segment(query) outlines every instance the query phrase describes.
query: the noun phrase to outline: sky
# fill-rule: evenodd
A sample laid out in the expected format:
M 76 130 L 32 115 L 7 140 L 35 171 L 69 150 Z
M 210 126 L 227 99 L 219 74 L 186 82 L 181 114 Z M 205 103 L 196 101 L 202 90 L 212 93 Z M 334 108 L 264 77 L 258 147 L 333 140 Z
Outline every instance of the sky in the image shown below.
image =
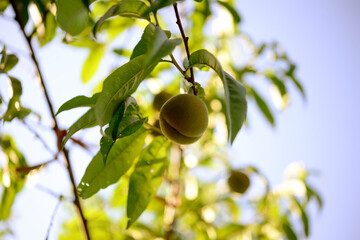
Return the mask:
M 314 207 L 310 213 L 311 240 L 353 239 L 360 235 L 358 224 L 360 216 L 360 190 L 357 185 L 360 181 L 359 169 L 360 124 L 360 74 L 358 70 L 360 63 L 360 14 L 360 2 L 356 0 L 334 0 L 300 1 L 278 0 L 269 1 L 261 0 L 240 0 L 237 4 L 243 19 L 242 30 L 251 36 L 256 43 L 278 41 L 298 67 L 297 75 L 304 85 L 307 97 L 305 102 L 296 90 L 290 88 L 291 103 L 285 111 L 276 111 L 277 126 L 273 129 L 254 107 L 250 108 L 251 126 L 240 134 L 231 150 L 233 155 L 239 157 L 239 161 L 259 166 L 272 184 L 281 183 L 283 172 L 291 162 L 302 162 L 307 168 L 319 170 L 320 175 L 312 178 L 312 182 L 324 197 L 324 209 L 320 213 Z M 49 83 L 49 89 L 56 109 L 64 102 L 74 96 L 82 94 L 88 95 L 90 87 L 84 87 L 79 78 L 82 63 L 87 54 L 86 50 L 64 47 L 55 42 L 38 51 L 41 66 Z M 44 239 L 49 220 L 58 200 L 29 185 L 21 194 L 16 202 L 14 221 L 16 239 Z M 42 121 L 47 123 L 48 115 L 39 86 L 31 76 L 33 69 L 30 60 L 25 57 L 20 62 L 14 74 L 21 79 L 26 90 L 22 98 L 22 102 L 37 101 L 36 110 L 44 116 Z M 39 177 L 44 186 L 55 190 L 59 193 L 66 193 L 71 196 L 67 173 L 58 163 L 53 163 L 43 170 Z M 19 146 L 37 153 L 37 159 L 31 159 L 33 164 L 51 159 L 51 154 L 41 151 L 41 145 L 35 142 L 27 142 L 34 137 L 22 127 L 12 127 L 8 125 L 5 130 L 15 135 Z M 0 40 L 6 42 L 21 51 L 27 52 L 26 46 L 15 24 L 0 18 Z M 72 157 L 78 183 L 92 154 L 77 150 Z M 63 126 L 69 126 L 81 113 L 81 111 L 61 114 L 59 119 Z M 64 209 L 72 207 L 65 204 L 60 207 L 51 236 L 55 240 L 57 226 L 61 225 Z M 42 215 L 37 221 L 37 231 L 33 231 L 32 218 L 33 214 Z M 112 65 L 111 60 L 102 61 L 102 68 L 105 72 Z M 54 141 L 53 136 L 44 134 L 44 138 Z M 64 182 L 54 180 L 63 178 Z

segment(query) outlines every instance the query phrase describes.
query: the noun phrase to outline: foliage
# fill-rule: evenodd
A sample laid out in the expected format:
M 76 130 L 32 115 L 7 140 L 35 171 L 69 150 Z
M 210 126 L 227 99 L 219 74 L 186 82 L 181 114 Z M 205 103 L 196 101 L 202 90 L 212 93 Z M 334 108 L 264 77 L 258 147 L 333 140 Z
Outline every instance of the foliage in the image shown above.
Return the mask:
M 232 169 L 231 162 L 237 159 L 228 159 L 225 154 L 229 143 L 233 145 L 242 130 L 247 116 L 247 101 L 253 101 L 270 125 L 276 126 L 272 103 L 279 109 L 285 109 L 290 99 L 288 88 L 292 84 L 305 99 L 305 90 L 295 75 L 296 67 L 277 43 L 263 43 L 257 46 L 240 28 L 241 18 L 235 1 L 195 1 L 155 0 L 151 1 L 129 0 L 118 1 L 84 0 L 42 0 L 12 1 L 2 0 L 0 4 L 0 14 L 12 7 L 15 11 L 17 21 L 30 46 L 32 40 L 37 39 L 40 47 L 54 40 L 56 35 L 63 36 L 63 43 L 75 48 L 86 48 L 90 53 L 84 62 L 80 77 L 84 84 L 92 82 L 103 58 L 112 54 L 126 63 L 119 66 L 100 82 L 100 86 L 91 97 L 77 96 L 64 103 L 53 116 L 81 107 L 89 108 L 66 132 L 55 125 L 53 129 L 56 134 L 58 151 L 54 158 L 62 153 L 68 158 L 67 142 L 71 140 L 83 147 L 87 147 L 85 143 L 74 138 L 74 134 L 87 128 L 98 127 L 102 135 L 94 155 L 74 193 L 84 200 L 90 235 L 95 239 L 153 239 L 161 237 L 167 239 L 296 239 L 310 236 L 307 208 L 310 201 L 315 199 L 321 209 L 322 199 L 309 183 L 309 174 L 302 166 L 294 165 L 284 182 L 280 186 L 273 188 L 257 168 L 244 164 L 243 169 Z M 151 99 L 164 89 L 174 95 L 184 92 L 197 94 L 205 103 L 209 112 L 210 123 L 207 130 L 199 141 L 188 147 L 178 145 L 154 133 L 160 130 L 151 124 L 158 120 L 159 114 L 152 106 Z M 10 210 L 17 194 L 22 188 L 28 174 L 44 165 L 29 167 L 11 137 L 0 134 L 0 146 L 6 158 L 1 171 L 3 189 L 0 210 L 0 220 L 6 220 L 11 217 Z M 0 74 L 6 76 L 12 93 L 7 99 L 0 90 L 0 120 L 7 122 L 18 120 L 23 124 L 33 111 L 22 106 L 20 99 L 23 91 L 21 81 L 12 76 L 11 72 L 18 62 L 18 57 L 4 46 L 1 55 Z M 250 178 L 250 188 L 243 194 L 233 192 L 226 183 L 232 171 L 240 171 Z M 70 219 L 63 224 L 59 239 L 77 239 L 82 233 L 75 219 Z M 117 40 L 128 36 L 138 31 L 138 44 L 123 44 L 121 48 L 115 47 Z M 271 86 L 273 102 L 267 100 L 259 90 L 263 88 L 264 83 Z M 100 190 L 117 183 L 110 199 L 102 196 Z M 41 19 L 32 19 L 28 12 L 29 6 L 35 6 Z M 220 13 L 232 19 L 220 25 L 215 13 Z M 250 219 L 241 214 L 245 208 L 252 213 Z M 171 25 L 171 14 L 176 17 L 177 29 Z M 253 78 L 262 80 L 263 84 L 254 84 Z M 256 184 L 261 186 L 262 191 L 253 191 Z M 30 34 L 26 34 L 25 27 L 34 29 Z M 32 59 L 37 67 L 36 55 L 32 53 Z M 202 176 L 198 171 L 206 171 L 206 177 Z M 75 203 L 80 209 L 80 203 L 75 199 Z M 165 81 L 164 76 L 173 78 Z

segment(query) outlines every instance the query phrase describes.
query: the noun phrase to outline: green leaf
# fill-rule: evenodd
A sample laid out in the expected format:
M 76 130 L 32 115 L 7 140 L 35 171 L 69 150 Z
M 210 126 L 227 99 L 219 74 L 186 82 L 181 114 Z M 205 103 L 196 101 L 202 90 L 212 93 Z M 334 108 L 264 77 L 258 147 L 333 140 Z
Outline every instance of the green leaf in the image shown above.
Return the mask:
M 0 13 L 4 12 L 9 4 L 8 0 L 0 0 Z
M 221 5 L 227 9 L 232 16 L 235 23 L 239 23 L 241 22 L 241 18 L 239 14 L 233 6 L 231 6 L 228 2 L 218 1 L 220 0 L 216 1 Z
M 18 62 L 19 59 L 18 59 L 16 55 L 12 54 L 8 54 L 8 55 L 3 53 L 3 58 L 2 56 L 1 61 L 0 68 L 1 68 L 3 72 L 7 72 L 11 70 Z
M 157 62 L 152 63 L 147 66 L 143 64 L 145 56 L 140 56 L 131 60 L 127 63 L 117 69 L 113 72 L 104 80 L 102 93 L 101 92 L 97 102 L 95 108 L 96 117 L 100 126 L 103 126 L 109 122 L 118 106 L 122 102 L 129 96 L 134 93 L 138 86 L 141 82 L 153 69 L 157 64 Z
M 57 21 L 62 29 L 74 36 L 80 33 L 88 26 L 89 18 L 89 13 L 88 9 L 81 0 L 56 0 L 57 12 Z
M 136 133 L 124 138 L 117 139 L 110 151 L 105 166 L 103 162 L 102 157 L 100 152 L 95 156 L 88 166 L 82 179 L 78 187 L 79 196 L 85 199 L 90 197 L 96 193 L 101 189 L 103 189 L 112 184 L 118 181 L 121 176 L 126 173 L 131 166 L 136 157 L 138 156 L 143 146 L 147 132 L 146 128 L 140 128 Z
M 94 107 L 98 98 L 100 94 L 101 93 L 97 93 L 90 97 L 82 96 L 77 96 L 69 100 L 62 105 L 59 109 L 55 115 L 56 116 L 60 113 L 74 108 L 83 107 Z
M 103 157 L 103 162 L 105 166 L 107 158 L 109 151 L 110 153 L 111 148 L 115 142 L 112 138 L 104 136 L 103 136 L 100 141 L 100 151 Z M 106 131 L 105 132 L 106 134 Z
M 120 123 L 122 120 L 124 115 L 125 109 L 125 102 L 123 102 L 119 107 L 116 112 L 112 119 L 110 120 L 109 127 L 109 131 L 113 140 L 116 140 L 118 135 L 118 130 Z
M 95 112 L 94 108 L 92 108 L 88 111 L 82 116 L 69 128 L 65 137 L 62 143 L 62 147 L 64 147 L 66 143 L 70 138 L 70 137 L 78 131 L 82 129 L 92 127 L 97 124 L 96 118 L 95 116 Z
M 125 137 L 130 135 L 134 133 L 143 126 L 144 123 L 148 121 L 148 118 L 142 118 L 144 119 L 139 119 L 131 123 L 126 127 L 119 133 L 119 137 Z
M 22 94 L 22 86 L 20 80 L 17 79 L 13 77 L 9 76 L 10 81 L 12 90 L 12 96 L 9 101 L 7 110 L 4 115 L 3 118 L 4 121 L 10 121 L 17 117 L 21 119 L 27 116 L 31 111 L 30 109 L 24 108 L 21 106 L 20 102 L 20 98 Z
M 168 6 L 173 4 L 177 2 L 184 1 L 182 0 L 154 0 L 151 5 L 150 10 L 149 8 L 149 12 L 154 12 L 154 13 L 158 11 L 160 9 Z
M 124 0 L 119 4 L 113 5 L 96 23 L 93 29 L 93 33 L 96 38 L 96 34 L 100 29 L 103 23 L 108 19 L 115 16 L 132 17 L 143 19 L 150 21 L 150 18 L 148 12 L 148 8 L 142 1 L 134 0 Z
M 287 94 L 287 90 L 285 85 L 279 78 L 275 76 L 270 74 L 269 77 L 274 85 L 277 87 L 280 92 L 281 96 L 283 96 Z
M 9 218 L 11 212 L 11 208 L 14 202 L 17 192 L 13 185 L 9 187 L 5 187 L 2 193 L 1 201 L 0 206 L 0 220 L 4 220 L 8 218 Z
M 294 231 L 290 224 L 287 222 L 283 222 L 282 225 L 282 227 L 287 239 L 290 240 L 297 240 L 297 236 Z
M 275 124 L 274 118 L 272 113 L 270 110 L 270 109 L 267 104 L 260 95 L 256 92 L 254 88 L 252 88 L 249 92 L 255 99 L 257 105 L 263 114 L 272 126 L 276 125 Z
M 128 219 L 127 228 L 129 228 L 138 218 L 146 208 L 152 198 L 156 193 L 162 181 L 163 174 L 168 164 L 167 153 L 170 143 L 164 137 L 158 136 L 151 143 L 141 154 L 138 162 L 135 167 L 135 169 L 130 178 L 127 205 L 127 215 Z
M 247 107 L 246 94 L 246 90 L 244 86 L 236 80 L 223 70 L 221 66 L 219 61 L 210 53 L 206 50 L 202 49 L 191 54 L 189 62 L 189 68 L 194 66 L 201 65 L 206 65 L 213 69 L 219 76 L 223 83 L 225 92 L 226 100 L 226 114 L 229 136 L 230 142 L 232 144 L 244 121 L 246 117 Z
M 303 225 L 304 232 L 307 238 L 308 236 L 309 238 L 309 221 L 306 213 L 304 209 L 301 205 L 299 201 L 294 197 L 292 197 L 293 200 L 299 209 L 301 213 L 301 217 Z
M 56 19 L 54 15 L 49 11 L 48 13 L 47 11 L 46 17 L 44 23 L 45 27 L 45 31 L 43 35 L 44 36 L 39 36 L 39 32 L 38 35 L 40 46 L 44 46 L 54 38 L 56 34 L 56 27 L 57 29 Z
M 289 68 L 287 72 L 286 71 L 286 75 L 290 78 L 301 93 L 304 99 L 306 97 L 304 89 L 300 82 L 299 82 L 295 76 L 296 65 L 295 67 L 295 65 L 290 63 L 289 66 Z
M 181 44 L 182 40 L 180 39 L 168 39 L 167 35 L 161 28 L 150 23 L 145 29 L 140 41 L 135 47 L 131 59 L 137 56 L 144 54 L 146 54 L 146 59 L 145 57 L 144 64 L 146 65 L 152 62 L 155 62 L 168 55 L 172 52 L 177 45 Z
M 323 205 L 322 199 L 319 194 L 320 193 L 318 193 L 310 186 L 306 183 L 305 184 L 306 187 L 308 200 L 309 200 L 313 197 L 315 197 L 316 200 L 318 205 L 319 209 L 322 209 Z
M 105 53 L 105 46 L 102 44 L 97 44 L 97 45 L 90 49 L 90 52 L 83 65 L 81 74 L 82 82 L 85 83 L 89 82 L 96 72 L 100 64 L 101 60 Z

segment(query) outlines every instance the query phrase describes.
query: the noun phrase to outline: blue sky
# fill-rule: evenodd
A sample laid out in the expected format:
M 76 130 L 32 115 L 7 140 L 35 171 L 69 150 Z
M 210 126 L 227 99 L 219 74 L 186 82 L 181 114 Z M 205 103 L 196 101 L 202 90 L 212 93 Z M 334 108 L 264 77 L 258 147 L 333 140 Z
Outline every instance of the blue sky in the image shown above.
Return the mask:
M 240 0 L 237 5 L 243 17 L 242 29 L 252 37 L 255 42 L 269 42 L 275 40 L 279 42 L 298 66 L 298 76 L 303 83 L 307 94 L 307 101 L 303 102 L 296 89 L 291 89 L 291 103 L 286 111 L 276 112 L 277 126 L 274 130 L 254 108 L 250 108 L 251 126 L 240 134 L 232 150 L 234 156 L 239 156 L 241 162 L 255 164 L 261 168 L 273 184 L 280 183 L 285 169 L 290 162 L 297 161 L 303 162 L 306 167 L 319 170 L 322 175 L 313 178 L 313 182 L 323 195 L 325 204 L 324 210 L 319 213 L 314 208 L 311 212 L 311 240 L 336 239 L 353 239 L 360 234 L 358 224 L 360 213 L 360 190 L 357 185 L 360 181 L 360 164 L 359 159 L 360 137 L 360 72 L 360 27 L 360 2 L 356 0 L 336 0 L 300 1 L 278 0 L 269 1 L 251 0 Z M 42 68 L 49 83 L 50 91 L 57 108 L 66 100 L 76 95 L 89 93 L 89 88 L 82 85 L 79 79 L 81 66 L 87 51 L 63 47 L 54 42 L 39 51 Z M 57 200 L 36 189 L 26 189 L 17 201 L 14 226 L 21 226 L 21 230 L 15 227 L 18 239 L 43 239 L 49 220 Z M 24 90 L 23 102 L 36 101 L 38 110 L 44 117 L 44 123 L 48 118 L 48 113 L 45 107 L 42 94 L 34 79 L 30 77 L 34 68 L 26 58 L 17 65 L 16 76 L 23 80 Z M 59 164 L 53 163 L 43 170 L 40 177 L 45 186 L 70 194 L 67 174 Z M 32 159 L 34 164 L 48 159 L 52 156 L 41 151 L 41 145 L 27 142 L 34 137 L 24 129 L 11 127 L 6 130 L 16 135 L 19 144 L 23 148 L 30 148 L 37 153 L 38 159 Z M 4 40 L 11 45 L 26 51 L 26 46 L 15 25 L 0 18 L 0 40 Z M 89 160 L 89 155 L 80 151 L 73 153 L 74 167 L 78 170 L 76 177 L 78 182 Z M 63 126 L 71 124 L 76 118 L 73 112 L 63 114 L 60 118 Z M 42 217 L 38 219 L 38 227 L 36 232 L 32 231 L 31 215 L 41 213 Z M 61 206 L 59 216 L 55 221 L 55 225 L 62 222 L 62 212 L 70 206 Z M 103 69 L 107 70 L 105 66 L 112 62 L 102 62 Z M 54 140 L 50 133 L 46 138 L 50 141 Z M 65 182 L 54 181 L 54 179 L 64 179 Z M 72 87 L 63 88 L 64 84 Z
M 290 161 L 303 161 L 306 167 L 320 170 L 321 176 L 312 180 L 322 193 L 325 203 L 325 207 L 322 213 L 311 212 L 312 233 L 310 239 L 314 240 L 331 239 L 355 239 L 360 233 L 358 226 L 360 211 L 360 189 L 356 186 L 360 179 L 359 171 L 360 167 L 359 151 L 360 147 L 360 75 L 359 71 L 360 63 L 360 24 L 360 2 L 355 0 L 339 1 L 341 0 L 295 1 L 280 0 L 268 1 L 253 0 L 251 1 L 239 1 L 238 5 L 244 19 L 243 30 L 252 36 L 254 40 L 279 41 L 291 58 L 298 64 L 298 75 L 305 87 L 307 95 L 307 102 L 302 102 L 298 94 L 294 92 L 292 102 L 287 110 L 277 115 L 278 125 L 276 129 L 272 129 L 260 118 L 253 117 L 252 127 L 238 141 L 239 146 L 235 151 L 239 153 L 242 158 L 255 163 L 262 168 L 274 183 L 281 181 L 281 173 Z M 261 146 L 262 151 L 254 150 L 254 142 Z

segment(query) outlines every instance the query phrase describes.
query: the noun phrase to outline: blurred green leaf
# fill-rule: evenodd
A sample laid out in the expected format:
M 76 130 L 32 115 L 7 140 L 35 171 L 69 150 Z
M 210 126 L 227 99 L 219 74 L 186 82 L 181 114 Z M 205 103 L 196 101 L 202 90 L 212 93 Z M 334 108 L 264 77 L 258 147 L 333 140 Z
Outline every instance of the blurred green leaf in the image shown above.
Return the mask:
M 99 151 L 97 154 L 92 160 L 88 166 L 82 179 L 78 187 L 79 196 L 85 199 L 90 197 L 96 193 L 101 189 L 103 189 L 112 184 L 118 181 L 121 176 L 126 173 L 131 166 L 136 157 L 138 156 L 143 146 L 145 138 L 147 134 L 147 130 L 145 128 L 141 128 L 135 133 L 127 137 L 117 139 L 110 151 L 105 166 L 103 162 L 101 153 Z
M 0 13 L 4 12 L 9 4 L 8 0 L 0 0 Z
M 11 70 L 18 62 L 19 59 L 18 59 L 16 55 L 12 54 L 5 54 L 5 51 L 2 55 L 0 67 L 0 70 L 1 68 L 3 72 L 7 72 Z
M 94 108 L 92 108 L 89 110 L 82 116 L 69 128 L 65 137 L 62 143 L 62 147 L 64 147 L 66 143 L 71 137 L 74 134 L 78 131 L 82 129 L 83 129 L 95 126 L 97 123 L 96 119 L 95 112 Z
M 296 65 L 295 67 L 295 65 L 290 63 L 289 66 L 289 68 L 287 72 L 286 73 L 286 74 L 292 81 L 301 93 L 304 99 L 306 97 L 304 89 L 300 82 L 299 82 L 295 76 Z
M 287 90 L 285 85 L 282 80 L 281 80 L 277 77 L 274 75 L 270 74 L 268 75 L 273 84 L 277 87 L 282 97 L 283 96 L 287 94 Z
M 114 16 L 132 17 L 145 19 L 149 21 L 150 21 L 150 18 L 148 12 L 148 7 L 142 1 L 134 0 L 124 0 L 120 3 L 112 6 L 96 23 L 93 29 L 93 33 L 96 38 L 96 34 L 100 29 L 103 23 L 108 19 Z
M 257 105 L 270 124 L 273 126 L 275 126 L 275 123 L 273 115 L 269 108 L 267 104 L 260 95 L 256 92 L 254 88 L 250 88 L 252 89 L 249 92 L 249 94 L 253 96 Z
M 45 28 L 45 30 L 42 36 L 39 36 L 39 32 L 38 35 L 40 46 L 44 46 L 54 38 L 56 34 L 56 27 L 57 29 L 56 19 L 54 15 L 49 11 L 48 13 L 47 11 L 46 17 L 44 22 Z M 41 2 L 40 0 L 39 2 Z
M 290 240 L 297 240 L 297 236 L 295 232 L 292 227 L 288 221 L 284 221 L 283 220 L 282 227 L 287 239 Z
M 100 93 L 96 93 L 91 97 L 82 96 L 77 96 L 71 99 L 66 102 L 60 107 L 55 115 L 56 116 L 60 113 L 74 108 L 83 107 L 94 107 L 96 102 L 98 98 Z
M 135 169 L 130 178 L 127 206 L 127 215 L 128 219 L 127 228 L 129 228 L 138 218 L 146 208 L 152 198 L 156 193 L 162 181 L 163 174 L 168 164 L 167 153 L 170 143 L 164 137 L 158 136 L 153 140 L 149 146 L 142 151 L 138 162 L 135 167 Z
M 12 90 L 12 96 L 9 101 L 7 110 L 2 118 L 3 118 L 4 121 L 11 121 L 15 118 L 23 119 L 31 113 L 31 110 L 26 108 L 22 107 L 20 102 L 20 98 L 22 94 L 22 86 L 20 81 L 16 78 L 9 76 L 10 81 Z
M 100 126 L 103 126 L 109 122 L 113 115 L 119 104 L 134 92 L 143 79 L 148 75 L 157 64 L 157 62 L 151 63 L 150 65 L 146 66 L 143 64 L 145 56 L 140 56 L 131 60 L 127 63 L 117 69 L 108 76 L 104 81 L 103 85 L 103 89 L 100 95 L 95 107 L 95 111 L 98 122 Z
M 292 199 L 298 208 L 301 213 L 301 218 L 302 220 L 304 233 L 306 237 L 309 237 L 309 221 L 306 213 L 303 207 L 300 203 L 296 197 L 292 197 Z
M 239 23 L 241 22 L 241 18 L 239 14 L 233 6 L 231 6 L 228 2 L 224 2 L 219 0 L 217 2 L 221 5 L 227 9 L 232 16 L 235 23 Z
M 105 53 L 105 46 L 102 44 L 95 44 L 97 45 L 90 49 L 90 52 L 83 65 L 81 72 L 81 79 L 83 83 L 85 83 L 89 82 L 91 78 L 95 75 L 96 72 L 99 67 L 101 60 Z
M 151 6 L 148 11 L 149 12 L 154 12 L 154 13 L 158 11 L 160 9 L 168 6 L 173 4 L 177 2 L 184 1 L 182 0 L 154 0 L 151 5 Z
M 88 26 L 89 20 L 89 13 L 88 9 L 81 0 L 56 0 L 57 12 L 57 21 L 62 29 L 74 36 L 80 33 Z
M 315 197 L 316 200 L 319 208 L 321 210 L 323 207 L 323 202 L 321 197 L 318 192 L 314 190 L 311 186 L 308 185 L 310 184 L 305 183 L 305 187 L 306 186 L 308 201 L 309 200 L 313 197 Z
M 17 192 L 14 187 L 15 186 L 8 186 L 10 187 L 5 187 L 2 193 L 2 195 L 0 205 L 0 220 L 4 220 L 9 218 L 11 211 L 13 203 L 14 203 Z
M 228 126 L 229 137 L 231 144 L 232 144 L 244 121 L 246 117 L 247 107 L 246 94 L 246 90 L 243 85 L 234 79 L 227 73 L 223 70 L 220 63 L 216 58 L 216 57 L 204 49 L 192 53 L 189 62 L 189 67 L 200 65 L 206 65 L 213 69 L 219 76 L 223 83 L 224 88 L 226 97 L 226 115 Z

